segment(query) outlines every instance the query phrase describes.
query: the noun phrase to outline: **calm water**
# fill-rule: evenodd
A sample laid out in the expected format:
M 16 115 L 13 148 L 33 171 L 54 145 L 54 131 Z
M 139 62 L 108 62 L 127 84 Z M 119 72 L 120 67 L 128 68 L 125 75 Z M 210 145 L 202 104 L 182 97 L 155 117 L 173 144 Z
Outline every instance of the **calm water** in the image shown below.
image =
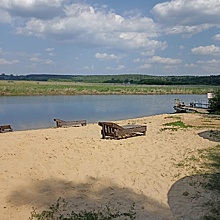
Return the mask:
M 115 120 L 132 118 L 167 113 L 173 113 L 174 99 L 179 98 L 186 103 L 194 101 L 199 101 L 207 99 L 206 95 L 81 95 L 79 96 L 55 96 L 7 97 L 0 97 L 0 124 L 11 124 L 14 130 L 22 130 L 43 128 L 55 126 L 54 118 L 57 118 L 65 120 L 79 120 L 86 119 L 88 123 L 106 120 L 110 121 Z

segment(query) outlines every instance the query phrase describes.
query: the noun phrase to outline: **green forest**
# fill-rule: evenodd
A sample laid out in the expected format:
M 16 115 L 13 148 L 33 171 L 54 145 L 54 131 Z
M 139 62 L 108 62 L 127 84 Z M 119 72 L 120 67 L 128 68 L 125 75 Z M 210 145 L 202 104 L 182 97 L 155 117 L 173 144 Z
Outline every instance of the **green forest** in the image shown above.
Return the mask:
M 157 76 L 137 74 L 112 75 L 70 75 L 40 74 L 18 75 L 12 75 L 14 74 L 8 75 L 2 73 L 0 76 L 0 80 L 16 80 L 39 81 L 47 81 L 54 82 L 52 81 L 67 82 L 73 82 L 96 83 L 104 83 L 125 84 L 129 84 L 150 85 L 211 85 L 216 86 L 220 85 L 220 75 L 200 76 Z

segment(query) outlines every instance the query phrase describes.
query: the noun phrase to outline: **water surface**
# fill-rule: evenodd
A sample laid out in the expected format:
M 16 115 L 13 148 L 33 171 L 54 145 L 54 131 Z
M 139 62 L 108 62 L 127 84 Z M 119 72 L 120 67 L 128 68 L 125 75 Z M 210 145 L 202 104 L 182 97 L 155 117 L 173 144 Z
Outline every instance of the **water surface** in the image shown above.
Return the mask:
M 206 95 L 77 95 L 75 96 L 29 96 L 7 97 L 0 97 L 0 124 L 11 124 L 14 130 L 22 130 L 44 128 L 55 126 L 54 118 L 57 118 L 65 120 L 81 120 L 85 119 L 89 123 L 91 123 L 105 120 L 107 121 L 132 118 L 168 113 L 173 113 L 174 99 L 178 98 L 182 99 L 185 103 L 196 101 L 207 100 Z

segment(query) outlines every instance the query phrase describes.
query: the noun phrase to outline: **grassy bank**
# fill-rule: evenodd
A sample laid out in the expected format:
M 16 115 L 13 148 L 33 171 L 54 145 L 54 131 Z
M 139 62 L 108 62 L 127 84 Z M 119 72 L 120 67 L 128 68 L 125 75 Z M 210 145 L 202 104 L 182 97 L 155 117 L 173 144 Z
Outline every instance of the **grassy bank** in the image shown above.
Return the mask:
M 90 95 L 99 94 L 205 94 L 208 92 L 213 92 L 217 90 L 217 86 L 156 86 L 133 85 L 107 84 L 85 83 L 61 82 L 49 82 L 27 81 L 0 81 L 0 96 L 6 96 L 39 95 L 75 95 L 92 94 Z
M 200 191 L 196 187 L 201 186 L 204 190 L 203 194 L 208 194 L 210 195 L 208 200 L 204 200 L 204 205 L 203 203 L 204 208 L 209 210 L 206 215 L 201 220 L 220 220 L 220 201 L 219 197 L 220 193 L 220 144 L 211 148 L 204 149 L 202 150 L 198 150 L 197 154 L 192 154 L 190 158 L 185 158 L 185 160 L 178 164 L 179 168 L 191 170 L 192 174 L 191 179 L 191 184 L 195 184 L 195 189 L 194 195 L 186 191 L 184 192 L 184 196 L 190 196 L 198 199 L 202 195 L 198 193 Z M 196 174 L 197 182 L 193 181 L 193 178 Z

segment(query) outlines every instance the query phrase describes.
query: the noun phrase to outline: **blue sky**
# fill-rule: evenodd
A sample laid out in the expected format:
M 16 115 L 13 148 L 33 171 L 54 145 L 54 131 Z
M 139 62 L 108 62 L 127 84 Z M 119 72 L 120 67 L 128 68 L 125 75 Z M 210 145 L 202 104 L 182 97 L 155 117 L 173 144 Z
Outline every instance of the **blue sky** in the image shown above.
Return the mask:
M 19 75 L 38 73 L 85 75 L 104 74 L 125 74 L 138 73 L 150 75 L 220 75 L 220 0 L 174 0 L 170 1 L 154 0 L 147 1 L 143 0 L 77 0 L 1 0 L 0 9 L 0 73 Z

